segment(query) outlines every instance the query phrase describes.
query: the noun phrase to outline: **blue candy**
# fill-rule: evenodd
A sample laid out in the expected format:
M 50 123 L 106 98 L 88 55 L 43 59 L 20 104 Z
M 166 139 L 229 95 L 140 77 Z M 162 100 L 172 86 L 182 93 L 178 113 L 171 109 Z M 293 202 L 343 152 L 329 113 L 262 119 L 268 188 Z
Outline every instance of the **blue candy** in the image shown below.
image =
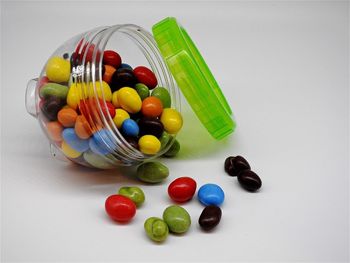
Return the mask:
M 88 150 L 89 148 L 89 140 L 82 139 L 77 136 L 75 132 L 74 128 L 65 128 L 62 133 L 62 136 L 64 140 L 70 147 L 79 152 L 84 152 Z
M 198 198 L 200 202 L 206 206 L 210 205 L 214 205 L 219 206 L 223 203 L 224 199 L 225 198 L 224 193 L 221 187 L 215 184 L 204 184 L 198 191 Z
M 124 135 L 133 137 L 137 137 L 139 133 L 139 127 L 137 123 L 132 119 L 126 119 L 122 124 L 122 131 Z
M 127 68 L 133 70 L 133 69 L 130 65 L 125 63 L 121 63 L 120 67 L 118 68 Z
M 103 129 L 93 134 L 93 135 L 89 140 L 89 144 L 91 151 L 99 155 L 105 155 L 114 151 L 114 148 L 116 143 L 113 138 L 113 136 L 109 130 Z

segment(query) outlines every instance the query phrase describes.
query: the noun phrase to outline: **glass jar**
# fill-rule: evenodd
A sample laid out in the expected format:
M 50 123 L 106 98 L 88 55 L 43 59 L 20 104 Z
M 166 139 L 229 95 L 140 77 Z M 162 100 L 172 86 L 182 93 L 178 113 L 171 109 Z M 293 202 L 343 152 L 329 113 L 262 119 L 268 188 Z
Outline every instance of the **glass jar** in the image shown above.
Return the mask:
M 26 107 L 28 112 L 39 120 L 40 126 L 50 141 L 52 152 L 55 155 L 63 153 L 70 160 L 81 165 L 104 169 L 114 168 L 123 165 L 135 165 L 162 155 L 171 147 L 176 137 L 176 132 L 168 136 L 162 136 L 160 150 L 155 153 L 150 154 L 140 151 L 133 141 L 125 137 L 114 121 L 109 108 L 111 97 L 111 92 L 105 89 L 103 55 L 105 50 L 114 50 L 121 55 L 123 62 L 136 66 L 140 65 L 148 67 L 155 74 L 159 87 L 165 87 L 171 98 L 170 108 L 181 114 L 181 102 L 178 84 L 184 95 L 203 124 L 216 139 L 222 139 L 234 131 L 235 124 L 231 116 L 232 112 L 225 98 L 206 64 L 187 33 L 177 22 L 175 18 L 167 18 L 153 26 L 153 35 L 139 26 L 128 24 L 100 27 L 74 37 L 63 44 L 55 51 L 44 66 L 38 79 L 29 81 L 26 93 Z M 80 125 L 88 130 L 86 137 L 82 139 L 82 145 L 69 145 L 61 138 L 64 130 L 74 133 L 74 125 L 76 130 L 78 121 L 67 126 L 63 127 L 57 119 L 58 112 L 65 107 L 74 109 L 78 115 L 82 115 L 84 120 Z M 60 74 L 51 76 L 48 71 L 48 64 L 57 58 L 63 64 L 62 68 L 56 69 Z M 94 151 L 90 141 L 94 138 L 101 150 Z M 42 90 L 48 82 L 56 84 L 42 92 Z M 69 95 L 75 89 L 75 98 Z M 136 113 L 131 118 L 139 118 Z M 122 64 L 120 68 L 129 66 Z M 75 104 L 70 101 L 75 100 Z

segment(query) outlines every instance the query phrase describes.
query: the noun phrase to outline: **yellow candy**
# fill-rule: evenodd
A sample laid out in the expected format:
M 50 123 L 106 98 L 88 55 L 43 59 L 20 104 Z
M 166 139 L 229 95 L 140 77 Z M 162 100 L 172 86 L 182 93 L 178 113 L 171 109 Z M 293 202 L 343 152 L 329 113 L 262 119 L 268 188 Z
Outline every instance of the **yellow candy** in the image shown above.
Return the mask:
M 107 101 L 112 101 L 112 94 L 110 86 L 104 81 L 102 81 L 102 88 L 101 90 L 101 85 L 99 81 L 97 81 L 95 82 L 96 88 L 97 96 L 102 99 L 103 99 L 103 96 L 101 95 L 104 95 L 104 99 Z M 92 81 L 90 84 L 89 82 L 88 93 L 86 93 L 90 99 L 91 98 L 95 97 L 95 92 Z M 85 91 L 86 92 L 86 88 Z
M 66 157 L 67 156 L 69 158 L 78 158 L 82 153 L 79 152 L 70 147 L 65 141 L 62 141 L 62 143 L 61 147 L 62 151 Z
M 93 84 L 91 81 L 88 85 L 83 84 L 84 88 L 84 92 L 83 93 L 82 84 L 80 83 L 74 83 L 70 86 L 67 97 L 67 103 L 71 108 L 76 109 L 81 99 L 92 98 L 96 97 L 95 96 Z M 112 94 L 111 90 L 109 86 L 106 82 L 102 81 L 102 88 L 101 90 L 101 85 L 99 81 L 95 82 L 96 87 L 96 91 L 99 98 L 103 98 L 102 94 L 103 94 L 106 101 L 111 101 L 112 99 Z
M 161 145 L 161 144 L 159 140 L 155 136 L 151 135 L 145 135 L 141 137 L 138 142 L 139 146 L 141 152 L 145 154 L 149 154 L 151 155 L 155 154 L 160 151 Z
M 165 108 L 162 113 L 160 120 L 164 127 L 165 131 L 169 133 L 170 134 L 176 134 L 181 128 L 183 124 L 183 120 L 181 114 L 177 111 L 175 109 L 169 108 Z
M 120 108 L 120 105 L 118 101 L 118 91 L 114 91 L 116 92 L 113 92 L 112 97 L 112 103 L 116 108 Z
M 131 113 L 136 113 L 140 111 L 142 104 L 141 98 L 138 94 L 135 89 L 128 87 L 124 87 L 119 90 L 118 91 L 117 95 L 120 106 L 128 112 Z
M 115 117 L 113 119 L 114 123 L 116 124 L 117 128 L 121 128 L 122 124 L 125 120 L 130 118 L 130 115 L 125 110 L 121 109 L 116 109 L 115 112 Z
M 68 82 L 70 77 L 70 62 L 60 57 L 57 56 L 55 57 L 50 58 L 46 65 L 46 74 L 50 81 L 60 83 L 64 82 Z

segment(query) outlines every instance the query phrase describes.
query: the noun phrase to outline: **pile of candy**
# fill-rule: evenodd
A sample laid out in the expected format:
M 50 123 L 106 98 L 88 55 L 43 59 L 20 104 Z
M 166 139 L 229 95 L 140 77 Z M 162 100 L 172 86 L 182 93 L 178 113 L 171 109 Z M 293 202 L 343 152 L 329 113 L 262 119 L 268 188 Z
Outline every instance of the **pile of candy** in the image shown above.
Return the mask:
M 157 86 L 158 82 L 154 73 L 146 67 L 140 66 L 133 69 L 127 64 L 123 63 L 119 54 L 111 49 L 103 52 L 102 78 L 101 82 L 96 74 L 96 82 L 83 82 L 73 77 L 73 72 L 78 62 L 75 51 L 70 57 L 66 52 L 62 57 L 56 56 L 50 58 L 46 65 L 45 71 L 46 75 L 41 78 L 38 84 L 40 100 L 39 104 L 41 116 L 48 135 L 68 158 L 81 162 L 86 162 L 94 167 L 106 168 L 102 158 L 114 153 L 118 147 L 115 134 L 119 132 L 130 145 L 146 155 L 154 155 L 167 145 L 171 136 L 181 129 L 183 122 L 181 114 L 171 107 L 172 103 L 170 95 L 166 88 Z
M 169 232 L 178 234 L 182 234 L 188 231 L 191 225 L 191 218 L 189 213 L 182 207 L 178 205 L 169 205 L 163 212 L 162 218 L 156 217 L 151 217 L 145 220 L 144 224 L 144 228 L 147 235 L 151 240 L 158 242 L 164 241 L 167 237 Z M 118 222 L 124 223 L 129 221 L 136 215 L 136 208 L 140 206 L 145 200 L 145 196 L 142 190 L 138 187 L 122 187 L 117 194 L 112 195 L 107 198 L 105 202 L 105 208 L 106 212 L 110 218 Z M 198 219 L 198 223 L 203 230 L 208 231 L 216 227 L 220 222 L 222 213 L 220 207 L 224 200 L 224 192 L 217 184 L 204 184 L 199 190 L 197 195 L 198 199 L 205 207 Z M 195 180 L 189 177 L 180 177 L 171 182 L 168 187 L 168 194 L 171 199 L 177 203 L 182 203 L 190 201 L 193 197 L 196 191 L 197 184 Z

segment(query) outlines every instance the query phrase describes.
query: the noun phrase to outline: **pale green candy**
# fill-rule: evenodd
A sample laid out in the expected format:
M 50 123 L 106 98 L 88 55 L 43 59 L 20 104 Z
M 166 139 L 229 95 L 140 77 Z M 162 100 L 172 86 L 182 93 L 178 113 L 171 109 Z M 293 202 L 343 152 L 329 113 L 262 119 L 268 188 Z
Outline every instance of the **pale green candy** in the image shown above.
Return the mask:
M 138 208 L 145 200 L 145 196 L 143 190 L 138 187 L 121 187 L 118 192 L 118 194 L 122 195 L 131 199 L 135 204 Z
M 161 149 L 163 149 L 168 143 L 170 139 L 170 135 L 166 132 L 164 131 L 159 139 L 161 143 Z
M 135 89 L 139 95 L 141 99 L 142 100 L 143 100 L 149 96 L 149 88 L 145 85 L 141 83 L 138 83 L 135 85 Z
M 163 213 L 163 219 L 166 223 L 168 226 L 170 231 L 176 233 L 183 233 L 187 232 L 191 224 L 191 219 L 189 214 L 183 207 L 175 205 L 173 205 L 166 208 Z
M 164 109 L 165 108 L 170 108 L 171 106 L 171 98 L 169 93 L 167 89 L 163 87 L 158 87 L 152 90 L 152 96 L 159 98 L 161 101 Z
M 175 140 L 171 146 L 167 151 L 167 152 L 163 154 L 163 156 L 168 157 L 173 157 L 177 155 L 180 150 L 180 143 L 175 138 Z
M 40 90 L 40 97 L 45 98 L 51 97 L 55 97 L 63 99 L 66 99 L 68 92 L 68 88 L 67 86 L 55 83 L 46 83 Z
M 141 164 L 137 169 L 137 177 L 142 181 L 149 183 L 158 183 L 162 181 L 169 176 L 169 170 L 166 166 L 159 162 L 148 162 Z
M 165 240 L 167 238 L 169 231 L 169 229 L 167 225 L 162 219 L 155 217 L 151 217 L 147 219 L 144 224 L 144 228 L 148 237 L 152 240 L 157 242 L 161 242 Z
M 112 169 L 116 167 L 110 162 L 112 161 L 107 160 L 108 155 L 104 156 L 98 155 L 89 150 L 90 151 L 84 152 L 83 157 L 86 162 L 92 166 L 99 169 Z

